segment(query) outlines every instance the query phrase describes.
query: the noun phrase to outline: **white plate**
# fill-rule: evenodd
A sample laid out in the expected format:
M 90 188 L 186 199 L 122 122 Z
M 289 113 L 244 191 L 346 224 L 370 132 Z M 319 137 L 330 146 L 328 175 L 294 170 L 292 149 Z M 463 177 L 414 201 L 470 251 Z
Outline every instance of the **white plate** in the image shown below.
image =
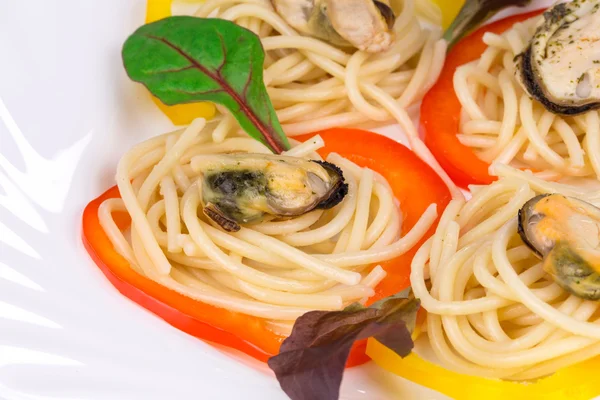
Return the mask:
M 89 258 L 81 243 L 80 230 L 81 213 L 87 203 L 113 184 L 116 163 L 125 150 L 134 144 L 171 128 L 170 122 L 156 109 L 143 89 L 127 79 L 121 64 L 120 51 L 124 38 L 143 22 L 145 0 L 63 1 L 32 0 L 28 1 L 4 1 L 0 2 L 0 175 L 0 398 L 5 399 L 249 399 L 286 399 L 267 368 L 255 369 L 256 363 L 245 359 L 241 362 L 176 329 L 118 293 Z M 345 374 L 342 399 L 441 399 L 445 397 L 394 376 L 368 363 Z M 384 133 L 400 140 L 401 134 L 397 128 L 387 128 Z

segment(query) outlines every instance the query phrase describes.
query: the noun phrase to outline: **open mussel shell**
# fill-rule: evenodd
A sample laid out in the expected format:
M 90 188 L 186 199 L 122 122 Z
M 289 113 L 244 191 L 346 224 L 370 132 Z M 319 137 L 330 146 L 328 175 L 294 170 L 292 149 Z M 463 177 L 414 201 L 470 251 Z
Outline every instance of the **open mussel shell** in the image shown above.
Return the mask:
M 550 273 L 557 284 L 569 292 L 581 298 L 589 300 L 600 300 L 600 274 L 584 259 L 580 256 L 574 248 L 567 243 L 559 242 L 553 249 L 544 263 L 545 270 Z
M 354 47 L 364 51 L 375 53 L 387 50 L 393 42 L 393 28 L 395 21 L 395 13 L 389 0 L 271 0 L 276 11 L 289 24 L 298 31 L 323 40 L 340 47 Z
M 600 107 L 600 43 L 597 39 L 600 28 L 600 0 L 572 0 L 574 1 L 560 3 L 544 13 L 544 19 L 525 50 L 517 56 L 517 76 L 523 87 L 531 97 L 540 102 L 546 109 L 555 114 L 566 115 L 577 115 Z
M 553 241 L 547 242 L 543 242 L 546 237 L 538 235 L 536 229 L 537 225 L 544 215 L 535 211 L 535 207 L 538 202 L 550 194 L 542 194 L 531 199 L 525 203 L 518 213 L 518 233 L 523 241 L 538 257 L 542 258 L 544 254 L 550 251 L 554 244 Z
M 314 208 L 321 209 L 328 209 L 332 208 L 341 202 L 348 193 L 348 186 L 344 181 L 343 171 L 337 166 L 335 164 L 324 161 L 320 161 L 312 160 L 320 165 L 325 169 L 326 169 L 331 177 L 332 182 L 329 186 L 329 192 L 319 200 L 321 201 Z
M 292 157 L 260 154 L 228 154 L 224 155 L 205 155 L 192 162 L 192 168 L 202 174 L 201 186 L 204 214 L 227 231 L 236 231 L 240 229 L 240 224 L 261 222 L 266 215 L 278 217 L 298 216 L 315 209 L 329 209 L 340 203 L 348 193 L 348 186 L 345 182 L 342 170 L 330 162 L 309 160 Z
M 557 194 L 545 194 L 534 197 L 530 200 L 520 209 L 518 217 L 518 231 L 524 243 L 538 256 L 543 259 L 543 267 L 546 272 L 551 275 L 556 283 L 569 292 L 581 298 L 592 300 L 600 300 L 600 209 L 589 203 L 578 199 Z

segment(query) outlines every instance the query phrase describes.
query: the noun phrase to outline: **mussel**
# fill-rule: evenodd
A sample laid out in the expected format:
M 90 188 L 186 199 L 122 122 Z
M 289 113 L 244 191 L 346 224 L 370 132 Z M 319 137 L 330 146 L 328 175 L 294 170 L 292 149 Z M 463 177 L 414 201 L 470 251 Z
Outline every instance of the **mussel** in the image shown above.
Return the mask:
M 276 12 L 294 28 L 303 33 L 319 38 L 337 46 L 344 47 L 352 46 L 365 51 L 374 53 L 387 50 L 392 43 L 394 38 L 392 29 L 395 21 L 395 14 L 389 0 L 271 0 Z
M 530 96 L 538 101 L 548 110 L 556 114 L 567 115 L 577 115 L 593 109 L 600 108 L 600 0 L 572 0 L 574 1 L 559 3 L 544 14 L 544 20 L 523 52 L 517 56 L 517 76 L 523 87 Z
M 329 209 L 340 203 L 348 192 L 348 186 L 345 182 L 342 170 L 334 164 L 325 161 L 307 160 L 288 156 L 257 154 L 228 154 L 224 155 L 205 155 L 195 158 L 192 162 L 192 168 L 197 172 L 202 173 L 202 201 L 204 214 L 221 226 L 224 230 L 233 232 L 240 230 L 240 224 L 260 222 L 266 214 L 281 217 L 299 216 L 314 209 Z
M 581 298 L 592 300 L 600 300 L 600 209 L 591 204 L 581 200 L 559 194 L 544 194 L 535 197 L 530 200 L 520 209 L 518 217 L 518 230 L 523 242 L 529 246 L 535 254 L 543 259 L 543 267 L 546 272 L 551 275 L 556 283 L 569 292 Z

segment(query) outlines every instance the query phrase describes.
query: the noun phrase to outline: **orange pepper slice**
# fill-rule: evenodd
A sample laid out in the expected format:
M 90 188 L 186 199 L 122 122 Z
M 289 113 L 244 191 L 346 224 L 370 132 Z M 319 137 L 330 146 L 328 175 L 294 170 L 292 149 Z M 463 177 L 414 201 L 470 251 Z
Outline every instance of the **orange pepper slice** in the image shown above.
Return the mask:
M 479 58 L 487 47 L 482 39 L 485 32 L 501 33 L 512 27 L 515 23 L 523 21 L 540 14 L 542 10 L 508 17 L 480 28 L 456 44 L 449 52 L 443 69 L 437 82 L 428 92 L 423 99 L 420 111 L 420 129 L 424 136 L 424 141 L 440 164 L 458 186 L 466 188 L 471 184 L 489 184 L 497 179 L 489 175 L 488 171 L 490 164 L 478 158 L 471 148 L 461 143 L 457 137 L 461 109 L 461 105 L 454 90 L 453 79 L 456 69 L 460 66 Z
M 91 257 L 113 285 L 125 296 L 149 310 L 184 332 L 215 344 L 239 350 L 259 360 L 267 362 L 268 358 L 278 353 L 283 337 L 275 334 L 267 327 L 264 319 L 230 311 L 200 302 L 169 289 L 137 273 L 121 255 L 117 253 L 101 226 L 98 216 L 98 208 L 105 199 L 120 197 L 117 187 L 113 187 L 86 206 L 83 216 L 83 242 Z M 398 142 L 371 132 L 353 129 L 331 129 L 319 133 L 327 145 L 318 152 L 324 157 L 330 152 L 336 152 L 360 165 L 380 172 L 389 182 L 395 195 L 401 202 L 401 209 L 404 217 L 402 229 L 405 233 L 415 224 L 419 217 L 431 203 L 436 203 L 440 214 L 451 198 L 447 187 L 432 169 L 407 148 Z M 376 298 L 384 297 L 402 290 L 409 285 L 409 279 L 411 255 L 406 254 L 381 264 L 388 274 L 376 289 Z M 366 340 L 356 343 L 347 362 L 348 366 L 360 365 L 370 359 L 365 355 Z M 120 229 L 125 229 L 132 223 L 127 213 L 114 213 L 114 217 Z M 433 226 L 426 236 L 434 232 Z

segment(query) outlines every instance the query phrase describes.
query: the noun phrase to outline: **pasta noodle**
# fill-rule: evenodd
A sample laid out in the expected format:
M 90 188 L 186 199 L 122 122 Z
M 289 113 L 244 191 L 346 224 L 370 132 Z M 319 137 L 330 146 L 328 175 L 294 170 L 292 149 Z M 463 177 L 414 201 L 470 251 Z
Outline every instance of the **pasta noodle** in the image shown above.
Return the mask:
M 600 179 L 600 112 L 596 109 L 574 117 L 556 115 L 547 110 L 522 89 L 516 77 L 514 57 L 521 53 L 533 35 L 540 17 L 535 17 L 513 27 L 501 35 L 486 33 L 483 38 L 488 47 L 479 59 L 458 68 L 454 76 L 454 88 L 462 106 L 461 127 L 458 137 L 463 144 L 474 149 L 480 158 L 488 162 L 495 162 L 533 169 L 546 179 L 556 180 L 565 177 L 582 177 Z
M 386 276 L 382 267 L 369 267 L 407 252 L 420 240 L 436 218 L 435 205 L 431 206 L 413 228 L 401 238 L 401 216 L 387 182 L 375 172 L 360 167 L 334 153 L 328 158 L 342 169 L 349 187 L 348 194 L 342 203 L 330 210 L 315 210 L 295 218 L 273 219 L 243 227 L 237 232 L 226 232 L 216 227 L 199 211 L 202 193 L 199 189 L 200 173 L 195 172 L 194 163 L 206 154 L 239 152 L 270 153 L 267 148 L 255 140 L 233 134 L 217 143 L 212 139 L 220 124 L 197 119 L 187 128 L 150 139 L 136 146 L 123 156 L 117 168 L 117 180 L 122 199 L 111 199 L 104 202 L 99 209 L 100 222 L 116 250 L 128 260 L 136 271 L 165 286 L 194 299 L 219 307 L 271 320 L 271 327 L 285 333 L 295 319 L 307 311 L 315 309 L 337 310 L 354 301 L 364 301 L 375 293 L 373 288 Z M 286 155 L 321 160 L 315 150 L 325 145 L 319 136 L 292 148 Z M 125 210 L 131 215 L 130 242 L 117 227 L 112 217 L 112 212 Z
M 195 16 L 227 19 L 251 30 L 259 36 L 267 54 L 264 69 L 264 80 L 270 97 L 286 134 L 291 137 L 334 127 L 353 126 L 373 121 L 381 123 L 395 120 L 408 136 L 410 144 L 419 157 L 428 162 L 444 180 L 455 197 L 462 197 L 461 193 L 422 142 L 407 111 L 408 107 L 417 103 L 437 79 L 445 61 L 446 43 L 441 37 L 441 31 L 435 7 L 426 0 L 404 0 L 402 12 L 396 17 L 394 28 L 396 37 L 393 46 L 384 53 L 373 54 L 360 51 L 349 53 L 316 38 L 301 36 L 282 19 L 273 9 L 270 0 L 208 0 L 196 11 Z M 214 132 L 214 142 L 221 142 L 226 136 L 226 132 L 237 128 L 229 116 L 225 116 Z M 417 11 L 437 19 L 428 25 L 436 27 L 424 29 L 417 18 Z
M 435 234 L 418 251 L 412 263 L 411 283 L 416 297 L 421 299 L 422 305 L 428 312 L 425 329 L 435 354 L 443 364 L 462 373 L 516 380 L 534 379 L 552 373 L 558 369 L 600 354 L 600 302 L 581 299 L 568 293 L 556 284 L 543 270 L 541 262 L 521 240 L 517 232 L 517 213 L 527 200 L 539 194 L 556 192 L 576 197 L 600 206 L 600 190 L 542 181 L 529 172 L 520 171 L 504 165 L 494 165 L 492 171 L 499 177 L 498 181 L 488 186 L 475 188 L 473 198 L 466 203 L 454 199 L 444 211 Z

